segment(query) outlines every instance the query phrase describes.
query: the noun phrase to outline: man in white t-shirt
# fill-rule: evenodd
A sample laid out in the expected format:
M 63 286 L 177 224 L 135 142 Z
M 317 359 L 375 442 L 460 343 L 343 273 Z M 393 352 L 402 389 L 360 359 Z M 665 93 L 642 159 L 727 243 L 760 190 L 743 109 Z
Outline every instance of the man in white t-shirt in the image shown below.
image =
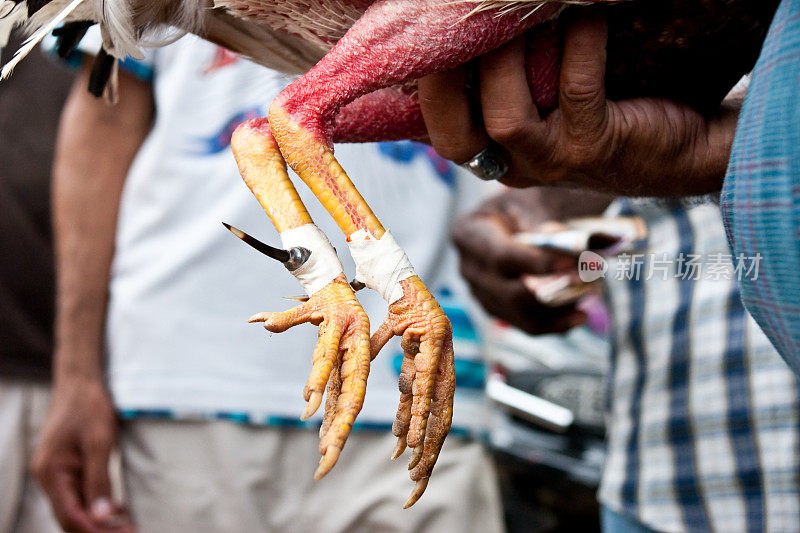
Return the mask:
M 84 67 L 62 116 L 54 183 L 55 231 L 60 271 L 54 404 L 33 466 L 63 526 L 80 531 L 119 531 L 116 505 L 109 500 L 108 455 L 118 437 L 123 460 L 123 474 L 132 524 L 140 531 L 499 531 L 503 527 L 496 478 L 487 454 L 471 437 L 479 434 L 483 426 L 482 377 L 477 338 L 447 236 L 453 214 L 480 201 L 482 186 L 436 156 L 430 148 L 411 143 L 337 146 L 337 157 L 352 173 L 355 183 L 398 240 L 453 322 L 458 384 L 453 427 L 424 497 L 408 512 L 401 509 L 412 487 L 403 461 L 389 462 L 395 439 L 389 433 L 399 396 L 397 381 L 402 352 L 396 342 L 387 346 L 372 364 L 365 404 L 336 468 L 323 480 L 314 484 L 320 415 L 302 424 L 303 394 L 317 331 L 310 325 L 272 336 L 245 321 L 252 312 L 289 307 L 280 297 L 300 294 L 301 288 L 279 263 L 262 257 L 227 233 L 219 222 L 227 221 L 271 243 L 278 241 L 268 219 L 239 178 L 229 147 L 231 133 L 240 122 L 260 115 L 289 80 L 195 37 L 186 37 L 141 61 L 121 64 L 119 107 L 111 109 L 84 92 L 89 69 Z M 304 187 L 300 192 L 316 222 L 340 251 L 347 249 L 332 220 Z M 385 318 L 386 306 L 378 295 L 364 291 L 358 296 L 375 326 Z M 421 197 L 431 199 L 424 208 L 409 200 Z M 347 271 L 354 271 L 348 255 L 341 254 Z

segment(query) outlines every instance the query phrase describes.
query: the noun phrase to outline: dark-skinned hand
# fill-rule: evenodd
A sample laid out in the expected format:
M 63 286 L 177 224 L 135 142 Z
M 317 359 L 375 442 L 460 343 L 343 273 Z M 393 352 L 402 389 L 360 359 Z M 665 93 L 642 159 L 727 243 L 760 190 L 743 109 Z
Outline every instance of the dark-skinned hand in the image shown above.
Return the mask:
M 659 98 L 642 98 L 614 102 L 606 99 L 604 85 L 607 31 L 604 18 L 581 18 L 568 26 L 564 33 L 558 95 L 558 109 L 542 117 L 533 103 L 526 76 L 524 59 L 525 45 L 523 37 L 479 58 L 479 111 L 475 106 L 466 85 L 466 67 L 431 75 L 419 80 L 420 104 L 432 144 L 443 157 L 462 164 L 494 141 L 503 147 L 509 155 L 510 170 L 501 181 L 516 188 L 536 185 L 569 184 L 622 195 L 675 196 L 707 193 L 720 190 L 731 148 L 740 101 L 726 101 L 715 116 L 706 117 L 688 106 Z
M 538 334 L 563 332 L 586 321 L 585 314 L 573 304 L 556 307 L 546 305 L 539 301 L 531 290 L 530 276 L 548 276 L 561 273 L 577 274 L 577 257 L 522 244 L 512 239 L 515 233 L 535 230 L 550 221 L 600 213 L 610 201 L 609 197 L 580 191 L 552 189 L 528 189 L 524 190 L 511 190 L 485 203 L 475 211 L 462 216 L 453 224 L 452 237 L 460 255 L 460 269 L 473 294 L 490 314 L 507 322 L 530 334 Z
M 33 474 L 49 498 L 55 515 L 61 526 L 67 533 L 133 533 L 124 510 L 112 502 L 109 472 L 109 458 L 117 438 L 117 422 L 110 398 L 101 378 L 76 378 L 56 379 L 50 412 L 32 461 Z

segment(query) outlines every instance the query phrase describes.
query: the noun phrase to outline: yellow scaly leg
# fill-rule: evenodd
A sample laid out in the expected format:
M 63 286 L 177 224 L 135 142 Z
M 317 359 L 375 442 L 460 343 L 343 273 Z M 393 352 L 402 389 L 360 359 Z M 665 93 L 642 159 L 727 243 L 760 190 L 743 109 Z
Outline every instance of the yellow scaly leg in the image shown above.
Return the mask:
M 301 417 L 304 421 L 317 410 L 327 385 L 328 397 L 323 425 L 326 430 L 319 447 L 322 457 L 314 479 L 320 479 L 334 466 L 349 434 L 355 419 L 363 404 L 370 361 L 369 321 L 339 266 L 339 274 L 334 273 L 323 287 L 309 296 L 309 300 L 296 308 L 281 313 L 260 313 L 251 317 L 250 322 L 262 322 L 267 330 L 280 333 L 293 326 L 308 322 L 319 326 L 319 340 L 314 351 L 311 374 L 303 392 L 307 405 Z M 282 236 L 293 230 L 308 228 L 313 222 L 286 172 L 286 165 L 271 133 L 266 119 L 258 119 L 242 124 L 234 133 L 231 144 L 241 175 Z M 312 250 L 312 259 L 326 250 Z
M 392 335 L 403 335 L 405 359 L 400 379 L 401 399 L 393 431 L 399 442 L 391 457 L 397 458 L 407 446 L 415 450 L 408 466 L 416 485 L 406 507 L 416 502 L 425 490 L 430 475 L 452 421 L 452 405 L 455 383 L 451 325 L 439 304 L 415 274 L 399 281 L 402 296 L 390 304 L 389 316 L 372 338 L 372 352 L 373 358 Z M 302 126 L 283 109 L 279 99 L 270 107 L 269 120 L 272 132 L 286 161 L 311 189 L 350 241 L 355 238 L 381 239 L 386 231 L 337 161 L 321 135 Z

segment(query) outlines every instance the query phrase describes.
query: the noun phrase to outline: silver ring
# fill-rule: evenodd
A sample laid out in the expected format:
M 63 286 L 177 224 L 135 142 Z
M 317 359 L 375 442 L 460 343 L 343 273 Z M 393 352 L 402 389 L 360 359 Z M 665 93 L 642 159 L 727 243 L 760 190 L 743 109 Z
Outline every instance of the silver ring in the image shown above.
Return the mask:
M 480 179 L 487 181 L 497 180 L 503 177 L 507 173 L 509 166 L 502 148 L 494 144 L 491 144 L 461 166 L 465 168 Z

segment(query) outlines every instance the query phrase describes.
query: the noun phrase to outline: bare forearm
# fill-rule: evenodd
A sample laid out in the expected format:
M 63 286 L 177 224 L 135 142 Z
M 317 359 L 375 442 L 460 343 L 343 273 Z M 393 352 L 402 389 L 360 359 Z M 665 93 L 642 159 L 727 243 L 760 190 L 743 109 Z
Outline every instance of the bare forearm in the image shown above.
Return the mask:
M 57 272 L 56 354 L 54 371 L 56 380 L 68 375 L 81 375 L 94 378 L 102 374 L 102 341 L 111 261 L 113 256 L 116 221 L 122 187 L 131 162 L 150 127 L 152 106 L 149 86 L 122 75 L 120 81 L 121 104 L 112 108 L 85 92 L 87 71 L 84 70 L 77 80 L 62 114 L 54 164 L 53 195 L 53 209 Z

